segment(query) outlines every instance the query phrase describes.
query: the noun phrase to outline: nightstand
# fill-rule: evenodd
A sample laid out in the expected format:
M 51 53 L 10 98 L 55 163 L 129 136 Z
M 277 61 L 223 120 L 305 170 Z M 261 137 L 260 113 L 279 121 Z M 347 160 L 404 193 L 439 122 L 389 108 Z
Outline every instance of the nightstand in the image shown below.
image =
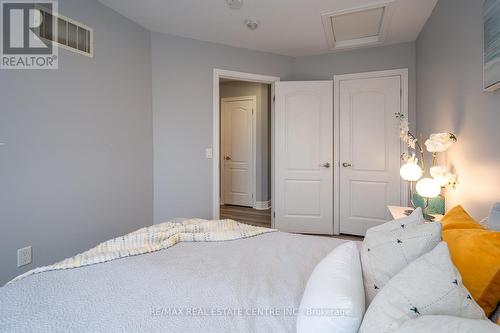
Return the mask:
M 387 207 L 391 215 L 394 219 L 397 219 L 408 216 L 405 212 L 409 210 L 413 211 L 413 208 L 409 207 L 393 206 L 389 206 Z M 435 218 L 434 222 L 435 221 L 439 221 L 442 219 L 443 215 L 437 214 L 429 214 Z

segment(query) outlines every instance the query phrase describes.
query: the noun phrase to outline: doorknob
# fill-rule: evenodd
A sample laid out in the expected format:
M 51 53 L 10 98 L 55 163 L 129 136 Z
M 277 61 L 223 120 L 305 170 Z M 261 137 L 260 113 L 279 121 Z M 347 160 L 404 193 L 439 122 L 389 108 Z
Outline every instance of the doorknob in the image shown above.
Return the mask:
M 352 165 L 351 163 L 350 163 L 345 162 L 341 165 L 346 168 L 353 166 Z
M 225 158 L 224 159 L 228 161 L 229 160 L 231 160 L 231 157 L 229 156 L 225 156 Z
M 326 163 L 320 166 L 326 168 L 330 168 L 330 166 L 331 166 L 329 162 Z

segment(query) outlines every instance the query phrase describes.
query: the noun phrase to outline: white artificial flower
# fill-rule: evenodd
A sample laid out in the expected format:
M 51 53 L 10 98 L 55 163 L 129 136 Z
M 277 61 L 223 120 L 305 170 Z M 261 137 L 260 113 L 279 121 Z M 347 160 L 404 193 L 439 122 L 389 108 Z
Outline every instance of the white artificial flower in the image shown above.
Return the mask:
M 413 139 L 409 138 L 408 142 L 408 146 L 413 149 L 415 149 L 417 141 L 418 141 L 417 139 Z
M 456 142 L 456 136 L 450 133 L 434 133 L 436 134 L 431 134 L 429 138 L 425 143 L 426 147 L 429 152 L 436 153 L 443 152 L 447 150 Z
M 458 183 L 458 176 L 455 174 L 450 173 L 446 173 L 446 177 L 448 185 L 449 186 L 455 190 Z
M 414 150 L 415 150 L 416 145 L 418 140 L 413 137 L 409 130 L 409 123 L 408 121 L 402 113 L 396 113 L 396 118 L 400 120 L 399 128 L 400 130 L 400 139 L 407 144 L 407 146 Z
M 405 132 L 403 133 L 408 133 L 409 131 L 409 124 L 407 120 L 406 119 L 402 119 L 400 122 L 400 129 L 402 133 Z
M 409 156 L 408 155 L 407 163 L 419 164 L 418 163 L 418 159 L 415 154 L 414 152 L 411 157 Z
M 441 187 L 444 187 L 449 184 L 446 171 L 447 168 L 444 166 L 436 166 L 431 168 L 430 169 L 430 173 L 433 178 L 439 183 Z
M 430 168 L 430 173 L 433 178 L 440 177 L 444 177 L 446 174 L 446 169 L 448 169 L 444 166 L 437 166 Z

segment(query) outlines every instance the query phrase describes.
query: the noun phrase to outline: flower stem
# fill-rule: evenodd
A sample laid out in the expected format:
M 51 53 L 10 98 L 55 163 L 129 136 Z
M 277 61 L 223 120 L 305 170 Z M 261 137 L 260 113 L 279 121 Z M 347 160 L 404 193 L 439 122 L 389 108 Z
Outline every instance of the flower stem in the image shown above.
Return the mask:
M 418 145 L 421 157 L 421 161 L 422 173 L 424 176 L 426 171 L 425 166 L 425 158 L 423 149 L 421 145 L 420 144 Z M 418 142 L 423 142 L 423 137 L 421 132 L 420 134 L 420 141 Z

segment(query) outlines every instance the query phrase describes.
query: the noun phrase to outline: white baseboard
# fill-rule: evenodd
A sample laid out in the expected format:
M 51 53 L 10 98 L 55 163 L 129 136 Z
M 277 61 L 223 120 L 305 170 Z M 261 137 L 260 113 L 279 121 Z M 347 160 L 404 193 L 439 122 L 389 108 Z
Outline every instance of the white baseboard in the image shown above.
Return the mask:
M 270 208 L 271 208 L 271 200 L 267 201 L 256 201 L 254 206 L 253 208 L 257 210 L 266 210 Z

